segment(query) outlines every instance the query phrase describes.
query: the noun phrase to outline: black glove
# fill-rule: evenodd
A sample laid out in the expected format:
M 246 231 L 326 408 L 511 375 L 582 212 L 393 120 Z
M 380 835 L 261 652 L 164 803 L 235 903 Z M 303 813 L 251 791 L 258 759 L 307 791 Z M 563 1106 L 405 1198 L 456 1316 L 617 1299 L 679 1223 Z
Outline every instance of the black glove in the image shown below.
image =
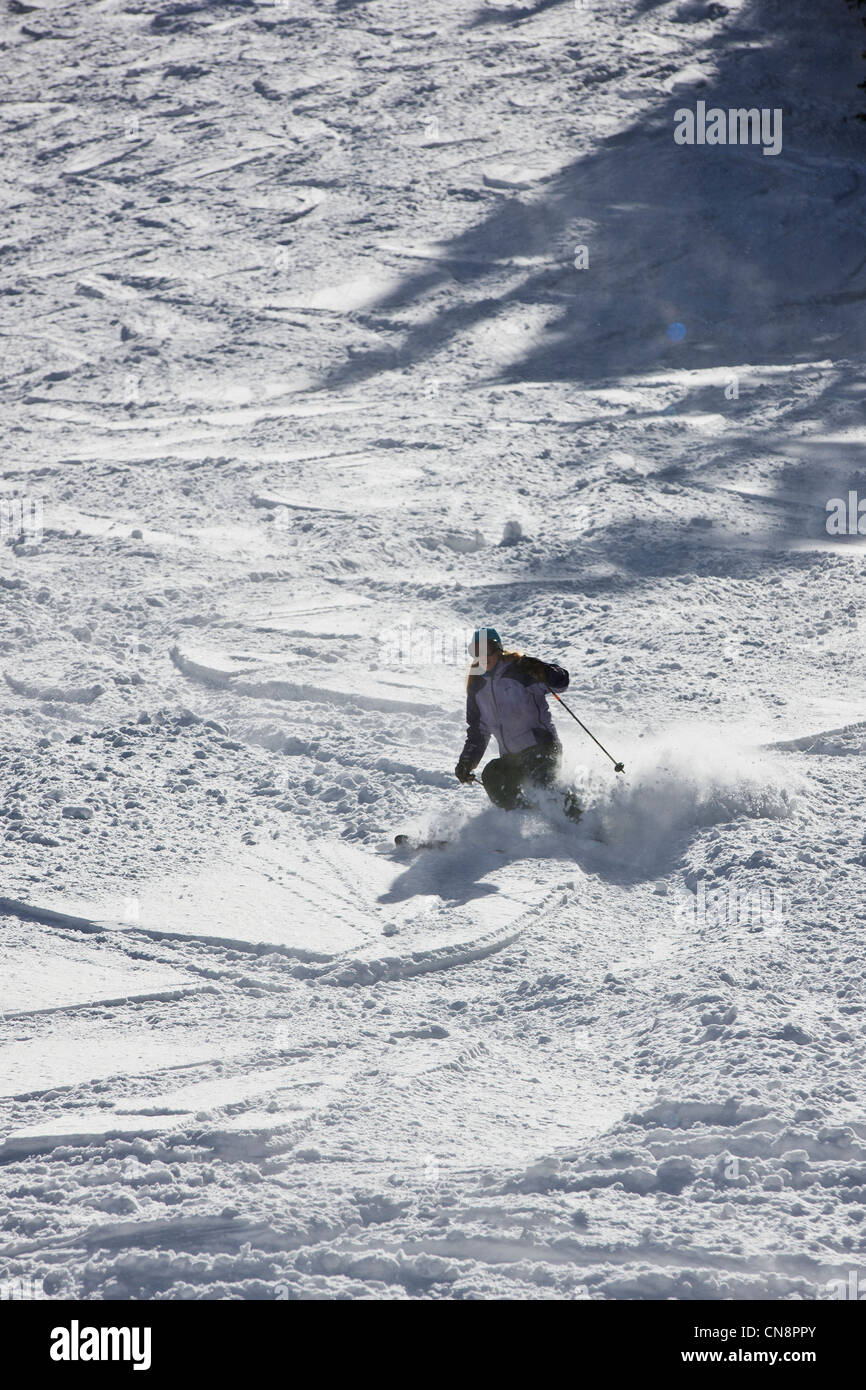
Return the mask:
M 460 782 L 465 784 L 475 780 L 472 766 L 468 762 L 461 758 L 458 762 L 455 768 L 455 775 Z

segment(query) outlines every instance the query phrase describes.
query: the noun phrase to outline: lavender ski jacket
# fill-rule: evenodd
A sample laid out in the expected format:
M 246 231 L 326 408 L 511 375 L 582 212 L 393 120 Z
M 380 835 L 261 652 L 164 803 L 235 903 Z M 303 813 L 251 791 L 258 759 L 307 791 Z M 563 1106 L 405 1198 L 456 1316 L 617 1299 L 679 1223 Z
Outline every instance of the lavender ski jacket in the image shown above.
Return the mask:
M 544 663 L 533 658 L 502 656 L 490 672 L 470 677 L 467 689 L 467 738 L 460 758 L 472 768 L 478 765 L 492 736 L 497 739 L 500 755 L 517 753 L 540 744 L 556 744 L 558 740 L 547 703 L 545 686 L 539 679 L 539 671 L 545 671 L 544 679 L 552 692 L 564 691 L 569 685 L 569 673 L 556 663 Z

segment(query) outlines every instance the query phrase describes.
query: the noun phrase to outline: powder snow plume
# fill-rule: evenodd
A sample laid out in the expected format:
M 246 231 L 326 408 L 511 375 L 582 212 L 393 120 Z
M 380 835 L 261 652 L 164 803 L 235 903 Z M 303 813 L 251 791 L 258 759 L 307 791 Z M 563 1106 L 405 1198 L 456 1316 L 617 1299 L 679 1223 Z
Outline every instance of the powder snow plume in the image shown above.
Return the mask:
M 601 773 L 576 769 L 571 780 L 585 808 L 581 830 L 609 844 L 631 862 L 649 864 L 663 857 L 674 841 L 690 829 L 731 821 L 741 817 L 782 819 L 793 814 L 799 783 L 779 759 L 745 746 L 738 748 L 716 731 L 689 728 L 642 745 L 626 758 L 626 772 L 615 781 Z
M 625 750 L 626 773 L 621 776 L 601 769 L 565 763 L 558 787 L 530 793 L 538 814 L 505 812 L 491 805 L 479 785 L 467 791 L 464 804 L 446 806 L 416 821 L 415 834 L 420 841 L 446 841 L 478 852 L 495 851 L 517 857 L 563 857 L 573 851 L 575 856 L 600 841 L 617 861 L 650 872 L 677 850 L 677 844 L 690 830 L 747 817 L 782 819 L 793 814 L 799 782 L 781 758 L 744 746 L 738 748 L 716 730 L 688 727 Z M 573 787 L 584 810 L 579 825 L 569 821 L 562 811 L 562 787 Z

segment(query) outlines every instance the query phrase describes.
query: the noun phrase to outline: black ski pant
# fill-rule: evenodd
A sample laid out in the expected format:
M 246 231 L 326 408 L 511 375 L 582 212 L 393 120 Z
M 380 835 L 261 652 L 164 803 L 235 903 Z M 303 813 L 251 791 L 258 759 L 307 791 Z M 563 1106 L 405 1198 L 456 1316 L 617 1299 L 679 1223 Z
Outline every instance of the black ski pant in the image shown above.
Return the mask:
M 503 809 L 508 810 L 529 805 L 524 792 L 526 785 L 547 786 L 553 783 L 558 772 L 562 749 L 558 741 L 546 744 L 535 745 L 518 753 L 504 755 L 490 761 L 482 771 L 481 780 L 491 801 Z

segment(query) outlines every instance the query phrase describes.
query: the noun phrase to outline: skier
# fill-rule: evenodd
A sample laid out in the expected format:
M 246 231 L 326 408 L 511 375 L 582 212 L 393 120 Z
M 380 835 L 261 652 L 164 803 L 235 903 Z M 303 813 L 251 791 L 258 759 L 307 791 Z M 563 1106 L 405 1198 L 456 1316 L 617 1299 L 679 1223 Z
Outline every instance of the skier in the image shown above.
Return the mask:
M 547 706 L 546 693 L 566 690 L 570 678 L 564 667 L 504 649 L 497 629 L 483 626 L 475 631 L 467 649 L 472 660 L 467 682 L 467 738 L 454 772 L 460 783 L 470 783 L 493 734 L 497 740 L 500 756 L 487 763 L 480 777 L 490 800 L 503 809 L 525 808 L 530 804 L 524 789 L 530 785 L 546 787 L 554 782 L 563 752 Z M 564 802 L 565 813 L 577 820 L 581 814 L 572 792 L 566 792 Z

